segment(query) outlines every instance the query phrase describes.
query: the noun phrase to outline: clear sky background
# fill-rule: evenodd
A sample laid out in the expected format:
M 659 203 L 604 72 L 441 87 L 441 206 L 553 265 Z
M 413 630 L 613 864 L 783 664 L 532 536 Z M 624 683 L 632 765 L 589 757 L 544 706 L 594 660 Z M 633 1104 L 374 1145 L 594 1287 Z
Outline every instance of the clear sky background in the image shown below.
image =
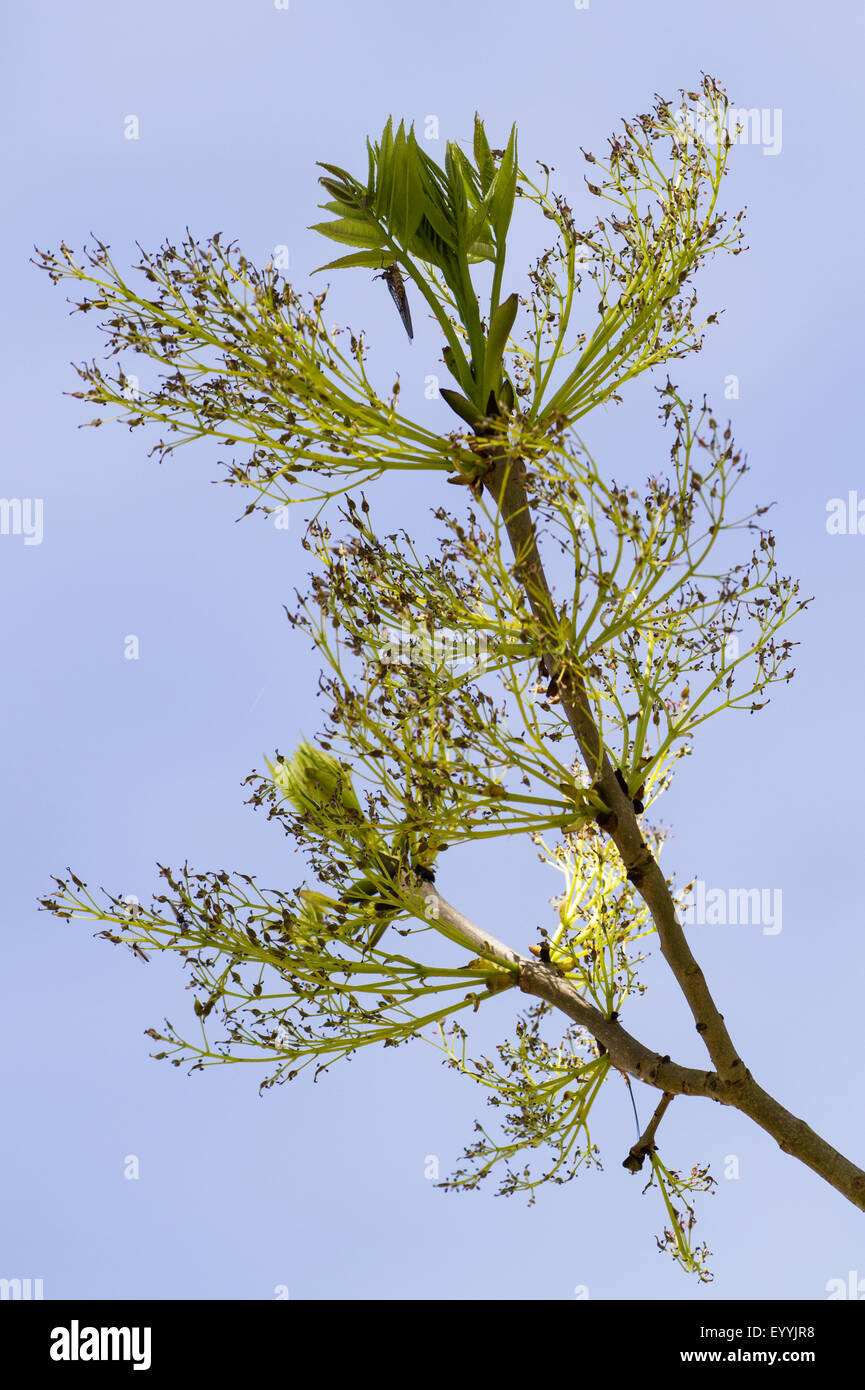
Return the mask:
M 783 890 L 783 930 L 695 925 L 689 935 L 744 1058 L 759 1082 L 851 1158 L 865 1160 L 862 1094 L 862 593 L 865 535 L 827 535 L 826 503 L 865 487 L 861 443 L 862 314 L 861 6 L 853 4 L 609 0 L 403 4 L 341 0 L 228 0 L 58 5 L 36 0 L 8 12 L 2 53 L 7 197 L 3 225 L 2 497 L 45 499 L 42 544 L 0 535 L 2 586 L 2 1082 L 0 1277 L 43 1278 L 45 1296 L 269 1299 L 282 1284 L 293 1298 L 570 1299 L 581 1285 L 596 1299 L 825 1299 L 829 1280 L 865 1279 L 863 1216 L 743 1117 L 705 1101 L 676 1102 L 664 1122 L 662 1156 L 671 1168 L 710 1162 L 719 1189 L 698 1205 L 698 1232 L 714 1252 L 715 1284 L 701 1288 L 655 1249 L 661 1202 L 620 1166 L 635 1133 L 625 1085 L 610 1082 L 594 1126 L 607 1168 L 526 1201 L 439 1191 L 423 1176 L 428 1155 L 453 1168 L 485 1098 L 424 1045 L 364 1053 L 313 1085 L 310 1074 L 259 1098 L 257 1068 L 223 1066 L 192 1077 L 150 1058 L 145 1028 L 192 1015 L 178 961 L 142 963 L 35 907 L 66 864 L 94 885 L 148 899 L 160 863 L 243 870 L 291 887 L 303 872 L 276 828 L 244 805 L 246 773 L 317 726 L 314 657 L 281 610 L 307 573 L 298 524 L 285 533 L 258 517 L 236 526 L 240 496 L 212 485 L 219 449 L 198 444 L 160 468 L 142 431 L 78 429 L 89 408 L 62 395 L 77 386 L 70 364 L 100 350 L 93 316 L 66 318 L 64 294 L 27 262 L 33 248 L 104 238 L 121 267 L 166 237 L 222 231 L 261 264 L 286 244 L 295 285 L 339 251 L 305 228 L 318 219 L 317 159 L 365 172 L 364 137 L 394 117 L 439 117 L 441 139 L 469 140 L 476 108 L 496 145 L 518 121 L 521 162 L 551 162 L 579 220 L 593 217 L 579 146 L 599 150 L 619 121 L 713 73 L 737 105 L 781 112 L 781 150 L 738 146 L 726 184 L 726 206 L 748 205 L 747 255 L 724 259 L 704 275 L 701 303 L 726 311 L 702 353 L 677 366 L 673 379 L 729 416 L 752 465 L 745 503 L 772 502 L 781 564 L 816 601 L 796 626 L 798 675 L 760 715 L 725 714 L 705 731 L 665 802 L 667 871 L 717 887 Z M 453 854 L 439 877 L 444 895 L 518 947 L 533 941 L 559 882 L 524 853 Z M 400 370 L 404 401 L 424 410 L 424 375 L 437 369 L 438 337 L 417 306 L 411 348 L 382 286 L 358 271 L 333 276 L 332 317 L 366 329 L 385 385 Z M 584 438 L 612 475 L 637 481 L 663 464 L 669 449 L 647 381 L 620 408 L 584 422 Z M 706 1064 L 684 1004 L 656 959 L 643 974 L 652 988 L 624 1022 L 649 1044 L 693 1066 Z M 435 482 L 378 485 L 375 517 L 423 534 L 438 495 Z M 509 993 L 476 1020 L 484 1048 L 509 1026 L 520 1003 Z M 139 636 L 140 660 L 124 660 L 125 635 Z M 525 268 L 517 239 L 510 264 L 520 287 Z M 123 138 L 127 115 L 139 117 L 140 139 Z M 739 400 L 723 399 L 728 375 L 739 377 Z M 127 1155 L 139 1159 L 138 1181 L 123 1178 Z M 644 1122 L 655 1096 L 637 1091 Z

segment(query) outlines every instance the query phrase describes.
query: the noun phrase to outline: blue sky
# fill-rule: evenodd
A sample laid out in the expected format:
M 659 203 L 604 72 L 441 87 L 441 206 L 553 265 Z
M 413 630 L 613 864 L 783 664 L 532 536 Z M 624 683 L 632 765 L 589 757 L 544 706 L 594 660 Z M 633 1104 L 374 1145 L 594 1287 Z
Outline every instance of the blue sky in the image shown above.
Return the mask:
M 314 658 L 281 609 L 306 574 L 299 525 L 283 533 L 257 517 L 237 525 L 238 497 L 212 485 L 218 450 L 199 444 L 158 466 L 141 431 L 84 430 L 70 362 L 99 352 L 94 322 L 66 316 L 62 294 L 28 263 L 33 247 L 79 246 L 92 232 L 111 244 L 118 265 L 184 231 L 235 237 L 257 262 L 285 244 L 295 285 L 335 252 L 306 227 L 318 219 L 317 159 L 364 171 L 364 138 L 388 117 L 438 118 L 441 139 L 469 140 L 477 108 L 495 145 L 517 120 L 522 161 L 546 160 L 577 211 L 588 210 L 579 146 L 598 150 L 619 121 L 713 73 L 738 105 L 772 113 L 775 152 L 757 142 L 735 148 L 726 205 L 748 205 L 747 254 L 710 268 L 701 301 L 726 310 L 702 353 L 679 365 L 674 379 L 730 417 L 751 464 L 746 501 L 771 503 L 781 565 L 815 601 L 796 625 L 797 676 L 759 716 L 725 714 L 704 731 L 665 802 L 667 871 L 717 887 L 782 890 L 783 928 L 695 925 L 689 936 L 746 1062 L 761 1084 L 854 1160 L 865 1155 L 861 1078 L 861 800 L 858 771 L 864 667 L 857 615 L 865 535 L 827 533 L 827 503 L 865 489 L 859 434 L 862 302 L 860 109 L 863 19 L 859 5 L 642 3 L 436 4 L 289 2 L 53 6 L 38 0 L 8 16 L 2 80 L 9 145 L 2 257 L 7 328 L 2 340 L 3 498 L 43 499 L 41 543 L 3 533 L 2 873 L 2 1277 L 43 1278 L 45 1297 L 352 1298 L 570 1299 L 581 1286 L 595 1299 L 825 1298 L 829 1280 L 865 1277 L 859 1213 L 742 1116 L 702 1101 L 674 1104 L 664 1122 L 663 1160 L 672 1168 L 710 1162 L 719 1188 L 698 1206 L 699 1234 L 714 1252 L 715 1284 L 700 1288 L 655 1249 L 661 1207 L 620 1164 L 635 1136 L 625 1086 L 610 1084 L 595 1124 L 606 1170 L 543 1192 L 532 1210 L 520 1199 L 442 1193 L 423 1176 L 429 1154 L 448 1172 L 470 1138 L 484 1098 L 423 1045 L 364 1054 L 315 1084 L 306 1078 L 258 1097 L 256 1069 L 224 1066 L 193 1077 L 150 1059 L 145 1028 L 192 1011 L 176 962 L 144 964 L 37 910 L 35 902 L 67 864 L 93 884 L 148 898 L 160 863 L 241 869 L 291 887 L 303 872 L 275 828 L 244 805 L 243 777 L 317 724 Z M 526 947 L 559 885 L 525 852 L 453 855 L 441 891 L 498 935 Z M 367 328 L 384 381 L 400 370 L 404 403 L 419 403 L 440 351 L 432 327 L 418 311 L 411 348 L 382 287 L 363 272 L 333 277 L 333 317 Z M 584 422 L 583 437 L 611 475 L 641 478 L 667 453 L 648 382 L 638 384 L 625 406 Z M 704 1065 L 686 1009 L 657 958 L 627 1026 L 661 1052 Z M 376 518 L 423 530 L 436 485 L 401 482 L 377 492 Z M 508 1026 L 516 1007 L 507 994 L 477 1022 L 484 1047 Z M 126 635 L 139 636 L 140 660 L 123 659 Z M 123 138 L 127 116 L 139 118 L 139 139 Z M 729 376 L 739 378 L 739 399 L 723 399 Z

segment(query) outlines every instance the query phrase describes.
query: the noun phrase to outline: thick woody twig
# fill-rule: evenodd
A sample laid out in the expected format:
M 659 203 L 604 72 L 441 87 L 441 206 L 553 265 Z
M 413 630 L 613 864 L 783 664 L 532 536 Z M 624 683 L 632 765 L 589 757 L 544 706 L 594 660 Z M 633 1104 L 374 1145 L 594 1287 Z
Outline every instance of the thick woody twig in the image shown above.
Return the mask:
M 717 1074 L 684 1067 L 651 1050 L 627 1032 L 615 1019 L 611 1019 L 581 997 L 574 987 L 552 966 L 521 954 L 488 934 L 446 901 L 432 883 L 422 883 L 421 888 L 428 915 L 443 922 L 458 933 L 470 949 L 493 959 L 519 966 L 519 988 L 561 1010 L 594 1036 L 607 1052 L 613 1065 L 647 1083 L 670 1093 L 700 1095 L 715 1098 L 720 1082 Z
M 726 1081 L 736 1082 L 746 1073 L 676 916 L 675 906 L 666 879 L 643 840 L 630 798 L 622 791 L 603 745 L 581 680 L 570 671 L 562 671 L 553 656 L 543 656 L 549 677 L 556 678 L 562 703 L 595 786 L 614 816 L 608 824 L 630 879 L 649 908 L 658 931 L 662 952 L 681 988 L 718 1074 Z M 515 570 L 536 616 L 542 621 L 554 614 L 554 605 L 539 552 L 526 492 L 524 463 L 518 459 L 499 462 L 485 481 L 505 524 L 516 561 Z
M 614 1064 L 671 1094 L 706 1094 L 745 1113 L 777 1141 L 782 1150 L 805 1163 L 859 1208 L 865 1210 L 865 1173 L 770 1096 L 755 1081 L 739 1056 L 678 920 L 670 888 L 658 864 L 643 840 L 631 801 L 620 786 L 603 745 L 581 680 L 545 653 L 544 662 L 549 676 L 557 681 L 562 702 L 585 763 L 600 794 L 613 815 L 606 824 L 632 882 L 650 910 L 659 936 L 661 951 L 680 986 L 717 1073 L 699 1073 L 676 1067 L 672 1077 L 663 1069 L 675 1065 L 649 1052 L 622 1030 L 611 1035 L 616 1052 L 590 1022 L 584 1023 L 609 1050 Z M 505 524 L 514 555 L 516 572 L 538 621 L 549 620 L 555 611 L 529 507 L 523 460 L 502 458 L 483 480 Z M 521 988 L 551 1003 L 582 1024 L 587 1006 L 557 973 L 531 960 L 520 971 Z M 692 1078 L 703 1077 L 702 1084 L 691 1089 Z M 620 1025 L 604 1020 L 604 1027 L 618 1030 Z
M 622 1166 L 635 1173 L 640 1171 L 648 1154 L 655 1148 L 654 1137 L 661 1119 L 673 1098 L 672 1093 L 665 1093 L 658 1104 L 651 1120 L 645 1130 L 636 1143 L 631 1148 Z
M 865 1210 L 865 1173 L 762 1089 L 747 1072 L 734 1082 L 726 1082 L 715 1073 L 684 1067 L 646 1047 L 619 1025 L 581 998 L 573 986 L 550 965 L 524 956 L 483 930 L 446 901 L 430 882 L 419 885 L 429 915 L 446 923 L 462 937 L 466 946 L 482 955 L 519 967 L 519 988 L 557 1008 L 590 1032 L 607 1051 L 615 1067 L 670 1095 L 695 1095 L 707 1097 L 744 1112 L 777 1141 L 780 1149 L 803 1162 L 860 1209 Z

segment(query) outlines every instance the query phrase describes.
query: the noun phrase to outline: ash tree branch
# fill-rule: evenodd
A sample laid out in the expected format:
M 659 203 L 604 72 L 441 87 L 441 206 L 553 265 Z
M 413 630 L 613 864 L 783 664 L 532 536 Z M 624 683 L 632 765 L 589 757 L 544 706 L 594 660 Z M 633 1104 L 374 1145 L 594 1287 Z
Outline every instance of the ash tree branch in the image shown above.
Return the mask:
M 602 742 L 581 679 L 547 653 L 544 658 L 547 674 L 557 681 L 562 703 L 595 786 L 612 814 L 605 826 L 617 847 L 630 879 L 649 907 L 658 930 L 662 951 L 687 1001 L 715 1068 L 725 1081 L 734 1082 L 745 1072 L 700 968 L 689 947 L 677 917 L 670 889 L 658 864 L 644 842 L 630 798 L 622 791 Z M 539 551 L 526 491 L 523 460 L 501 459 L 485 481 L 504 521 L 516 562 L 515 569 L 535 616 L 542 621 L 554 615 L 553 600 Z
M 632 803 L 619 784 L 603 744 L 581 679 L 551 655 L 543 656 L 548 675 L 557 680 L 562 703 L 586 765 L 603 800 L 613 813 L 605 823 L 629 876 L 648 907 L 657 928 L 662 952 L 684 995 L 717 1073 L 690 1072 L 658 1057 L 602 1016 L 588 1023 L 587 1006 L 555 971 L 533 961 L 520 968 L 520 988 L 546 1000 L 586 1027 L 605 1045 L 617 1066 L 671 1094 L 706 1094 L 745 1113 L 777 1141 L 781 1149 L 809 1166 L 860 1209 L 865 1210 L 865 1172 L 842 1155 L 759 1086 L 737 1052 L 699 964 L 694 957 L 678 919 L 669 886 L 657 862 L 643 840 Z M 539 551 L 536 531 L 527 496 L 525 465 L 521 459 L 500 458 L 483 481 L 506 526 L 515 561 L 514 569 L 535 615 L 541 622 L 554 614 L 553 599 Z M 593 1026 L 601 1019 L 604 1033 Z
M 632 1147 L 622 1166 L 635 1173 L 641 1169 L 647 1156 L 654 1148 L 654 1137 L 663 1116 L 674 1097 L 671 1093 L 665 1092 L 658 1104 L 651 1120 L 643 1133 Z
M 420 890 L 426 906 L 425 915 L 446 924 L 462 937 L 465 944 L 482 955 L 517 966 L 520 990 L 543 1000 L 561 1011 L 592 1034 L 608 1053 L 615 1066 L 652 1086 L 674 1094 L 700 1095 L 715 1098 L 720 1082 L 716 1074 L 682 1066 L 651 1050 L 631 1035 L 614 1019 L 608 1018 L 593 1005 L 584 1000 L 569 982 L 552 966 L 521 954 L 483 930 L 443 898 L 433 884 L 423 883 Z

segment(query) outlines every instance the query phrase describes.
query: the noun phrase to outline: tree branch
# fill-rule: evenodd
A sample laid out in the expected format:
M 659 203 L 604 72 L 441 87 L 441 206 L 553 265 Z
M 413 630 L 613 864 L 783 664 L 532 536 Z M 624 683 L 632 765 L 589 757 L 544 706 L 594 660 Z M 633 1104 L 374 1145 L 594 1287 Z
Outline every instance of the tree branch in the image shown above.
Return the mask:
M 603 745 L 581 680 L 545 653 L 544 662 L 549 676 L 557 680 L 562 703 L 593 782 L 612 814 L 606 825 L 632 881 L 650 910 L 658 932 L 662 952 L 683 993 L 718 1074 L 689 1071 L 649 1052 L 616 1023 L 611 1023 L 589 1005 L 551 968 L 530 960 L 520 968 L 521 988 L 546 1000 L 589 1029 L 608 1050 L 616 1066 L 671 1094 L 704 1094 L 744 1112 L 777 1141 L 782 1150 L 799 1159 L 861 1209 L 865 1211 L 865 1173 L 771 1097 L 755 1081 L 739 1057 L 678 919 L 669 886 L 658 864 L 643 840 L 630 798 L 622 791 Z M 515 570 L 536 617 L 542 622 L 556 613 L 542 562 L 526 493 L 525 466 L 521 459 L 500 459 L 483 480 L 505 523 L 515 560 Z
M 661 949 L 689 1005 L 697 1027 L 718 1073 L 726 1081 L 735 1082 L 746 1072 L 678 921 L 672 896 L 663 873 L 642 838 L 631 801 L 620 786 L 603 745 L 581 680 L 572 671 L 564 670 L 551 655 L 543 655 L 548 675 L 557 681 L 561 700 L 593 783 L 613 815 L 604 827 L 614 840 L 630 879 L 651 911 L 659 935 Z M 524 463 L 519 459 L 500 460 L 484 481 L 504 520 L 516 562 L 515 570 L 537 619 L 554 617 L 554 604 L 540 556 L 526 492 Z
M 622 1165 L 634 1173 L 640 1171 L 647 1155 L 655 1148 L 654 1136 L 665 1112 L 674 1097 L 669 1093 L 665 1093 L 658 1104 L 651 1120 L 643 1133 L 632 1147 Z
M 592 1034 L 607 1052 L 616 1067 L 659 1089 L 675 1094 L 701 1095 L 714 1098 L 721 1083 L 716 1074 L 681 1066 L 651 1050 L 627 1032 L 615 1019 L 611 1019 L 581 997 L 574 988 L 553 966 L 522 955 L 484 931 L 445 900 L 432 883 L 423 882 L 420 889 L 428 909 L 427 916 L 442 921 L 455 930 L 474 951 L 519 966 L 519 988 L 559 1009 Z

